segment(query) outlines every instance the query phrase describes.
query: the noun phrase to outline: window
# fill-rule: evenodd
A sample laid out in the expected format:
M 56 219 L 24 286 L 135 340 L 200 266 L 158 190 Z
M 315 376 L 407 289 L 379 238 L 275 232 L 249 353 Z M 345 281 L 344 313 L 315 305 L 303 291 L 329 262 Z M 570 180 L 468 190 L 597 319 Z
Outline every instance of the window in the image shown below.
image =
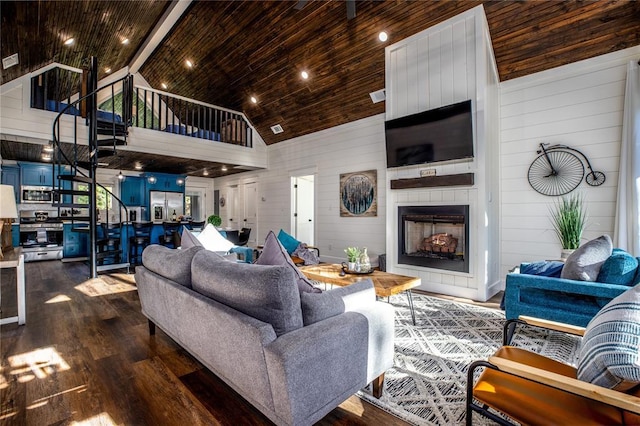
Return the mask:
M 113 197 L 106 191 L 112 192 L 113 188 L 112 186 L 105 186 L 106 190 L 102 187 L 98 186 L 96 191 L 96 195 L 97 209 L 104 210 L 111 209 L 113 204 Z M 81 204 L 89 205 L 89 196 L 83 195 L 75 196 L 74 203 Z M 87 191 L 89 186 L 85 183 L 76 183 L 76 189 L 82 191 Z
M 192 220 L 197 221 L 202 217 L 201 206 L 201 199 L 202 195 L 199 193 L 186 193 L 185 196 L 185 215 L 192 218 Z

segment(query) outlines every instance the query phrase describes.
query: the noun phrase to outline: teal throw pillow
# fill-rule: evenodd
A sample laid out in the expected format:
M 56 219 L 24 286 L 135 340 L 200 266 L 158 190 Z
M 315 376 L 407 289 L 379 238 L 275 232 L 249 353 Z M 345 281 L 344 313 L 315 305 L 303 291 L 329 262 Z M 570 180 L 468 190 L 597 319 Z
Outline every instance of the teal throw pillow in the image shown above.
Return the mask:
M 600 386 L 621 391 L 629 390 L 640 383 L 640 287 L 634 286 L 615 298 L 596 314 L 586 327 L 579 356 L 577 378 L 584 381 Z
M 287 250 L 288 254 L 292 254 L 296 249 L 300 243 L 300 242 L 290 235 L 281 229 L 278 234 L 277 238 L 284 247 Z
M 604 283 L 624 285 L 633 285 L 638 267 L 638 259 L 634 257 L 630 254 L 623 250 L 615 248 L 612 254 L 604 263 L 601 268 L 596 281 Z

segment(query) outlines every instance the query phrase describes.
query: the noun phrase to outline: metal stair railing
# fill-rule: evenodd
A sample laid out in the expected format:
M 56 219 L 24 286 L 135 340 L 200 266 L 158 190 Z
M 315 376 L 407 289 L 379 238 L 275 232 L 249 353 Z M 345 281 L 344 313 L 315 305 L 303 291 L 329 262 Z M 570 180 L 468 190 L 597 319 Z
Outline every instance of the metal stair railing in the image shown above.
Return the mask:
M 115 112 L 112 116 L 111 132 L 99 131 L 97 112 L 96 94 L 100 91 L 110 87 L 113 93 L 116 84 L 122 82 L 125 89 L 132 89 L 132 76 L 128 75 L 104 86 L 97 88 L 97 60 L 92 57 L 89 78 L 89 82 L 94 89 L 70 103 L 60 111 L 54 120 L 52 128 L 53 138 L 52 142 L 54 151 L 52 172 L 54 185 L 54 193 L 59 198 L 54 204 L 58 209 L 65 208 L 71 208 L 71 216 L 66 216 L 71 219 L 72 228 L 78 232 L 89 232 L 89 250 L 90 274 L 91 278 L 97 277 L 98 267 L 98 259 L 96 248 L 98 243 L 96 206 L 97 208 L 96 188 L 100 187 L 119 204 L 119 221 L 122 223 L 122 214 L 123 208 L 127 219 L 129 211 L 123 201 L 102 185 L 96 182 L 96 171 L 98 163 L 99 146 L 109 146 L 105 142 L 101 145 L 97 134 L 110 134 L 112 138 L 102 141 L 108 141 L 112 144 L 114 153 L 117 146 L 126 144 L 127 129 L 130 124 L 131 113 L 123 114 L 125 119 L 123 125 L 115 126 Z M 89 127 L 88 146 L 89 144 L 88 175 L 78 168 L 83 164 L 78 158 L 78 117 L 74 115 L 73 136 L 73 160 L 63 151 L 60 133 L 60 119 L 70 108 L 80 105 L 83 101 L 87 107 L 86 122 Z M 89 208 L 89 216 L 75 216 L 73 208 Z M 89 204 L 74 203 L 74 196 L 88 196 Z M 74 189 L 73 182 L 82 182 L 88 185 L 87 191 Z M 128 267 L 129 263 L 125 253 L 125 262 L 113 266 L 117 267 Z M 74 226 L 79 221 L 89 224 L 81 227 Z M 123 247 L 122 240 L 124 233 L 120 232 L 120 251 Z M 61 173 L 68 165 L 70 174 Z M 110 218 L 106 214 L 106 224 Z

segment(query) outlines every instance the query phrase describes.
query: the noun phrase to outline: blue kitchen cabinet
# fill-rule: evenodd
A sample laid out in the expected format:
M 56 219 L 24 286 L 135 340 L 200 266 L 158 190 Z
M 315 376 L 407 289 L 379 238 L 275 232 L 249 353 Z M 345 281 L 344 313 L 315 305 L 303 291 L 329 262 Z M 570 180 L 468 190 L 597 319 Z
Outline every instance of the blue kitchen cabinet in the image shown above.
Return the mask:
M 133 207 L 143 206 L 146 204 L 145 195 L 145 179 L 140 177 L 135 177 L 127 176 L 120 184 L 120 197 L 126 206 Z
M 64 224 L 63 229 L 63 235 L 64 239 L 63 244 L 63 258 L 85 257 L 88 256 L 88 246 L 89 234 L 85 232 L 72 231 L 73 225 L 71 224 Z
M 185 176 L 169 174 L 154 173 L 152 174 L 146 174 L 147 181 L 146 185 L 148 191 L 161 191 L 180 192 L 184 193 L 185 189 Z M 150 183 L 147 179 L 151 176 L 155 177 L 156 181 L 154 183 Z M 182 184 L 177 183 L 181 179 Z
M 20 245 L 20 235 L 19 224 L 12 224 L 12 246 L 15 247 L 19 247 Z
M 21 179 L 21 184 L 28 186 L 46 186 L 50 187 L 53 185 L 52 165 L 38 164 L 20 163 Z
M 9 185 L 13 186 L 16 203 L 20 203 L 20 168 L 17 166 L 4 165 L 6 166 L 2 166 L 2 171 L 1 180 L 2 184 Z

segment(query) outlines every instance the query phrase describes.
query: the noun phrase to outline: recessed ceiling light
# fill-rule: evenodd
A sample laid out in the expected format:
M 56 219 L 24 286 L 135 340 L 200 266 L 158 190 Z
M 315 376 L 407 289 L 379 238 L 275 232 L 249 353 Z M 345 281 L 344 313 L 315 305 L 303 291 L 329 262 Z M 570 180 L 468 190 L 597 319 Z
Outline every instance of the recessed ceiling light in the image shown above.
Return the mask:
M 41 157 L 42 160 L 45 161 L 51 161 L 52 158 L 50 154 L 43 153 Z
M 257 98 L 255 96 L 251 96 L 250 100 L 251 100 L 252 103 L 257 104 Z
M 141 163 L 135 163 L 134 168 L 137 170 L 142 170 L 143 167 Z
M 129 39 L 127 38 L 123 38 L 125 39 L 122 39 L 121 43 L 124 45 L 127 45 L 129 43 Z
M 106 69 L 105 67 L 105 71 L 107 74 L 111 73 L 112 69 L 108 67 Z
M 307 71 L 302 71 L 301 73 L 301 77 L 306 80 L 307 79 L 309 78 L 309 75 Z
M 227 167 L 223 165 L 221 169 L 221 171 L 225 172 L 227 171 Z
M 167 89 L 168 87 L 166 83 L 161 83 L 161 87 L 164 89 Z
M 382 42 L 384 42 L 388 40 L 388 35 L 385 31 L 381 31 L 378 36 L 379 40 Z
M 50 143 L 49 143 L 43 147 L 43 151 L 49 153 L 53 152 L 54 150 L 53 145 Z
M 209 174 L 208 170 L 204 170 L 203 172 L 203 176 L 208 176 Z
M 72 37 L 64 41 L 64 45 L 69 46 L 73 45 L 75 41 L 76 40 Z
M 191 60 L 187 59 L 185 62 L 186 66 L 190 68 L 192 68 L 194 64 L 193 63 Z

